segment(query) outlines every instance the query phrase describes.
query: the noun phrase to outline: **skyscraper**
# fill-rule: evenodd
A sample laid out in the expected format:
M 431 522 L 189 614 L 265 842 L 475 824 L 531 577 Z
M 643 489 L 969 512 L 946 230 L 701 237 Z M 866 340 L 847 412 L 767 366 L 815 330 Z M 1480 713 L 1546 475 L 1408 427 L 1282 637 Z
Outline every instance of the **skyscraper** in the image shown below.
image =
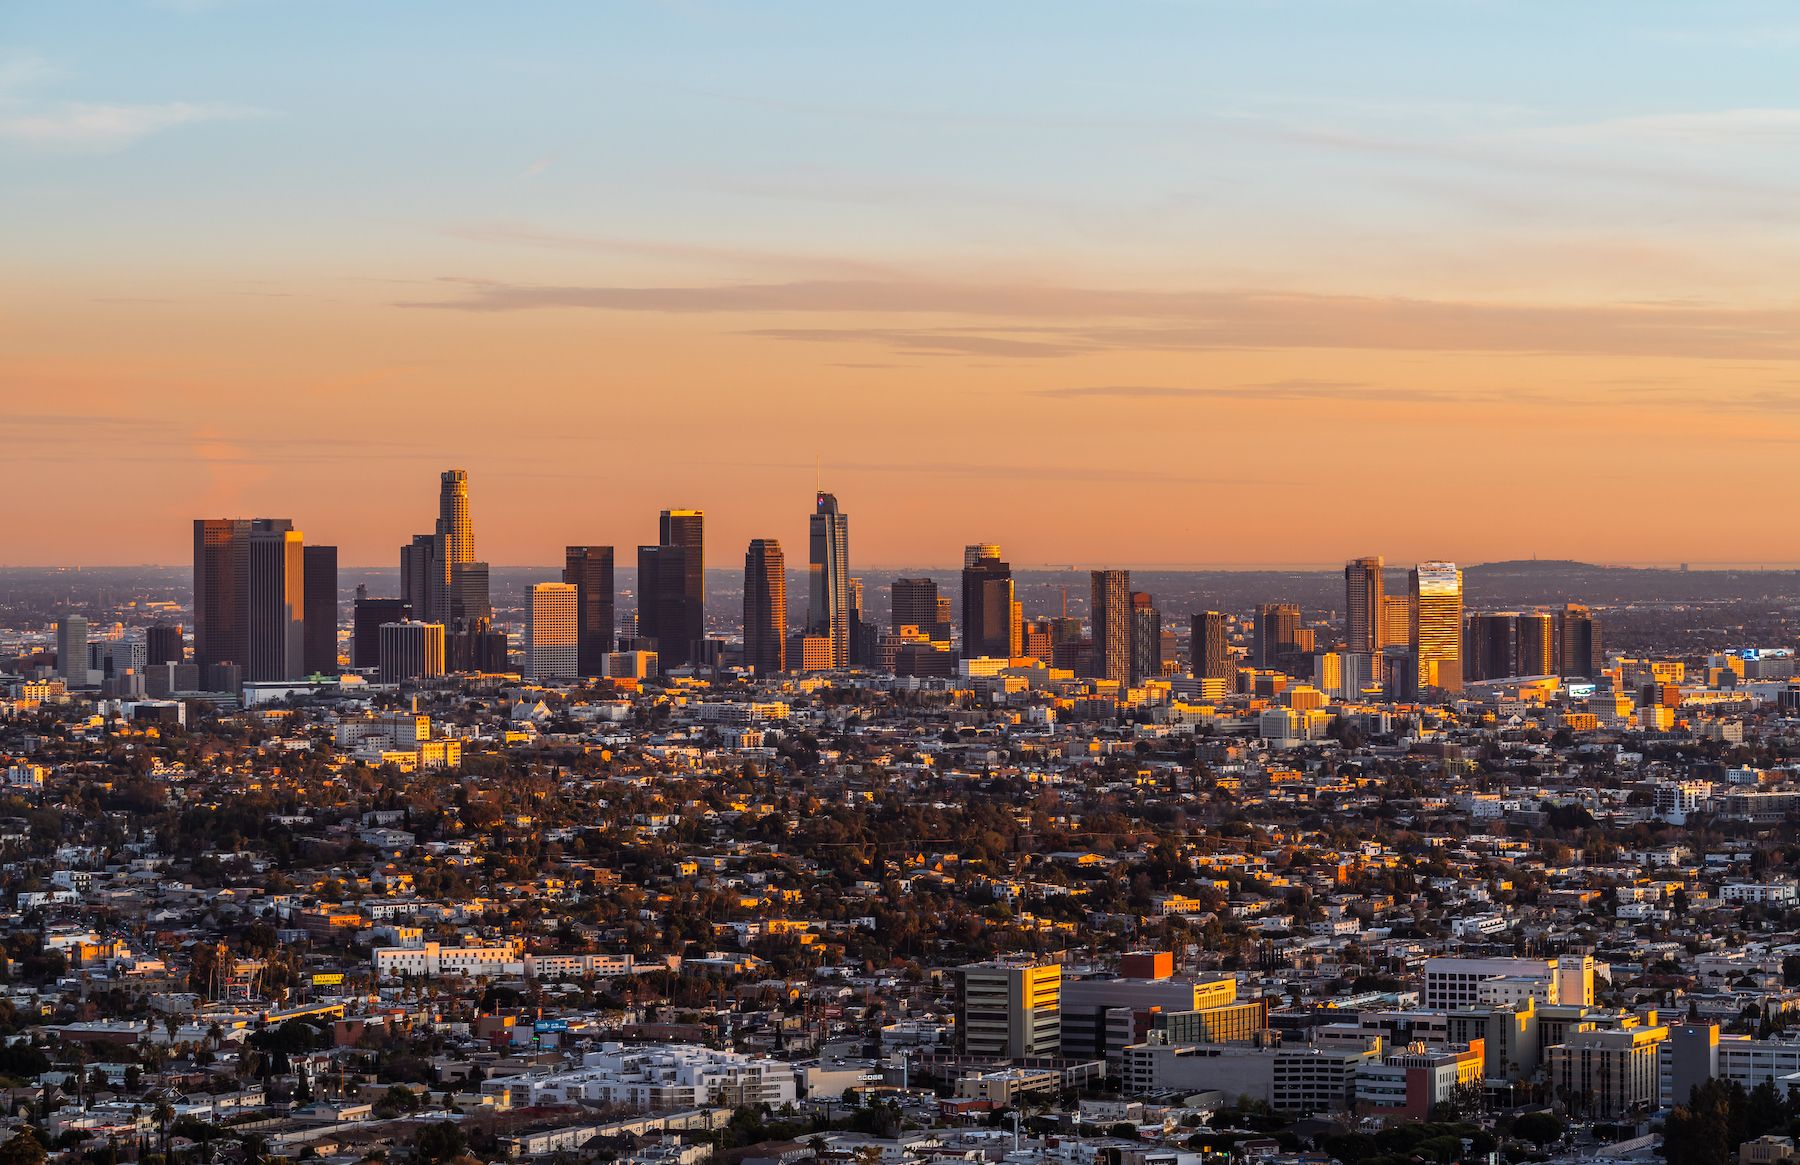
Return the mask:
M 244 679 L 251 681 L 290 680 L 304 676 L 304 538 L 289 519 L 253 519 L 249 542 L 248 597 L 248 654 L 244 664 Z
M 579 667 L 581 675 L 591 677 L 602 676 L 606 657 L 612 650 L 614 641 L 615 603 L 614 547 L 596 546 L 567 546 L 562 581 L 576 586 L 578 607 Z
M 1416 661 L 1418 684 L 1421 689 L 1433 687 L 1452 692 L 1460 691 L 1463 685 L 1463 665 L 1461 644 L 1463 596 L 1461 571 L 1451 562 L 1424 562 L 1413 568 L 1409 575 L 1410 595 L 1410 644 Z
M 1383 594 L 1381 608 L 1382 616 L 1380 624 L 1380 648 L 1410 647 L 1410 600 L 1408 595 L 1391 595 Z
M 743 628 L 745 665 L 760 677 L 787 671 L 787 603 L 784 553 L 777 539 L 755 539 L 750 542 L 745 558 Z
M 1299 650 L 1302 613 L 1297 605 L 1289 603 L 1268 603 L 1258 606 L 1255 618 L 1253 638 L 1253 663 L 1256 668 L 1278 668 L 1292 664 L 1292 658 Z
M 381 629 L 385 624 L 409 622 L 412 616 L 412 606 L 405 598 L 391 597 L 371 597 L 361 593 L 354 601 L 351 647 L 351 665 L 358 670 L 378 669 L 382 666 L 381 651 Z
M 1154 605 L 1153 597 L 1147 592 L 1132 592 L 1130 597 L 1131 605 L 1131 658 L 1130 667 L 1131 681 L 1135 686 L 1147 679 L 1162 676 L 1162 623 L 1160 613 Z
M 379 683 L 394 684 L 442 676 L 445 669 L 445 630 L 442 624 L 406 620 L 382 624 L 379 629 L 380 646 Z
M 1605 669 L 1599 624 L 1589 608 L 1571 603 L 1559 615 L 1558 646 L 1558 673 L 1566 677 L 1594 678 Z
M 467 471 L 460 469 L 448 469 L 440 474 L 439 514 L 435 531 L 443 546 L 442 560 L 448 566 L 475 561 L 474 542 L 470 509 Z
M 55 623 L 55 637 L 57 656 L 57 673 L 69 686 L 84 686 L 88 683 L 89 661 L 89 621 L 82 615 L 65 615 Z
M 850 651 L 851 599 L 848 557 L 848 523 L 834 495 L 820 491 L 816 494 L 815 507 L 809 519 L 809 584 L 808 633 L 829 637 L 831 642 L 832 667 L 848 666 Z
M 1235 671 L 1230 663 L 1225 614 L 1217 611 L 1195 613 L 1191 618 L 1191 670 L 1194 677 L 1202 679 L 1230 679 Z
M 1130 573 L 1126 570 L 1095 570 L 1090 572 L 1090 620 L 1092 633 L 1093 673 L 1095 677 L 1125 683 L 1129 683 L 1131 667 L 1131 598 Z
M 672 594 L 668 613 L 673 619 L 657 632 L 661 661 L 666 666 L 693 662 L 705 632 L 704 542 L 704 512 L 697 509 L 662 510 L 659 521 L 661 547 L 680 547 L 678 603 Z
M 244 666 L 248 656 L 248 596 L 250 521 L 243 519 L 196 519 L 194 525 L 194 661 L 203 673 L 212 665 L 226 663 Z
M 1384 561 L 1380 555 L 1353 559 L 1344 569 L 1346 588 L 1346 651 L 1373 654 L 1381 649 L 1384 590 Z
M 1009 564 L 998 557 L 998 547 L 971 545 L 965 555 L 965 565 L 961 578 L 962 600 L 962 655 L 967 658 L 988 657 L 1011 658 L 1014 638 L 1012 631 L 1014 587 Z
M 903 626 L 913 626 L 932 638 L 947 638 L 947 633 L 939 634 L 938 608 L 939 590 L 937 583 L 929 578 L 896 578 L 890 585 L 890 627 L 896 634 Z
M 182 663 L 186 657 L 181 624 L 159 623 L 147 627 L 145 635 L 146 667 L 170 663 Z
M 304 591 L 303 670 L 306 675 L 338 675 L 338 630 L 340 621 L 338 587 L 338 548 L 334 546 L 309 546 L 304 546 L 303 559 Z
M 475 558 L 468 478 L 465 470 L 452 469 L 441 472 L 437 519 L 432 533 L 415 535 L 401 550 L 402 596 L 410 602 L 417 617 L 444 622 L 447 630 L 467 629 L 491 617 L 488 565 Z
M 970 544 L 965 547 L 964 565 L 965 569 L 973 567 L 983 559 L 1000 559 L 1002 555 L 1001 547 L 997 544 Z
M 1516 665 L 1520 676 L 1539 676 L 1556 674 L 1557 637 L 1554 616 L 1543 612 L 1531 612 L 1518 615 L 1516 627 Z
M 422 620 L 433 620 L 447 617 L 448 601 L 446 586 L 446 568 L 441 557 L 443 547 L 436 533 L 415 535 L 410 542 L 401 548 L 401 597 L 409 603 L 415 616 Z
M 686 550 L 681 545 L 667 546 L 639 546 L 637 558 L 637 637 L 652 640 L 662 668 L 684 665 L 692 659 L 688 636 L 691 630 L 686 585 Z
M 1519 614 L 1507 612 L 1476 614 L 1466 619 L 1464 640 L 1465 654 L 1465 680 L 1495 680 L 1525 674 L 1520 668 L 1519 651 Z
M 576 585 L 560 582 L 545 582 L 532 585 L 528 590 L 525 671 L 527 676 L 540 682 L 573 680 L 579 675 L 578 593 Z

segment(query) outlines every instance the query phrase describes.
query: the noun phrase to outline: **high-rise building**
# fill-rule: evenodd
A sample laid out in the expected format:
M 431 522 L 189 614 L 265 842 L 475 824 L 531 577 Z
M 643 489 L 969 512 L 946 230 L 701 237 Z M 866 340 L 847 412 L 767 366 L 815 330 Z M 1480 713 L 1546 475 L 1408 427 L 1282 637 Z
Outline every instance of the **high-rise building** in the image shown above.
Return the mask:
M 660 661 L 666 668 L 695 662 L 700 642 L 705 635 L 704 537 L 704 513 L 697 509 L 662 510 L 659 520 L 660 548 L 678 548 L 679 556 L 664 555 L 661 563 L 664 573 L 659 578 L 665 590 L 661 597 L 658 629 L 653 633 L 659 644 Z
M 1413 568 L 1409 576 L 1411 605 L 1410 618 L 1410 645 L 1416 660 L 1419 687 L 1455 692 L 1463 687 L 1463 663 L 1461 645 L 1463 617 L 1463 573 L 1451 562 L 1424 562 Z
M 1353 559 L 1344 569 L 1346 589 L 1346 651 L 1373 654 L 1381 649 L 1382 624 L 1384 600 L 1384 560 L 1380 555 Z
M 226 663 L 242 666 L 248 659 L 249 627 L 249 549 L 251 522 L 245 519 L 196 519 L 194 525 L 194 662 L 203 672 L 212 665 Z
M 476 561 L 469 501 L 468 477 L 464 469 L 450 469 L 442 472 L 440 478 L 439 513 L 436 530 L 443 548 L 441 557 L 447 567 Z
M 1190 645 L 1191 671 L 1194 677 L 1201 679 L 1231 679 L 1236 670 L 1230 659 L 1226 615 L 1218 610 L 1195 613 L 1191 618 L 1191 640 Z
M 576 586 L 578 607 L 579 669 L 581 676 L 596 677 L 603 675 L 606 656 L 612 651 L 614 642 L 615 604 L 614 548 L 610 546 L 567 546 L 562 581 Z
M 579 675 L 579 624 L 577 587 L 571 583 L 545 582 L 532 585 L 528 590 L 525 656 L 525 675 L 540 682 L 573 680 Z
M 453 625 L 458 628 L 469 628 L 491 620 L 490 573 L 488 563 L 481 561 L 449 563 L 448 603 Z
M 1465 625 L 1465 679 L 1480 680 L 1495 680 L 1524 674 L 1519 667 L 1519 616 L 1515 613 L 1486 613 L 1469 616 Z
M 248 588 L 248 651 L 243 676 L 248 681 L 293 680 L 305 676 L 304 661 L 304 538 L 289 519 L 253 519 L 249 539 Z
M 983 559 L 1000 559 L 1002 555 L 1001 547 L 997 544 L 970 544 L 965 547 L 964 569 L 968 569 L 974 566 Z
M 1520 676 L 1540 676 L 1556 674 L 1557 638 L 1554 616 L 1543 612 L 1531 612 L 1518 615 L 1516 638 L 1516 665 Z
M 660 665 L 666 668 L 691 663 L 692 652 L 687 638 L 692 629 L 689 617 L 690 606 L 686 589 L 685 547 L 677 546 L 639 546 L 637 562 L 637 639 L 654 641 L 650 649 L 658 652 Z
M 83 615 L 64 615 L 55 624 L 55 638 L 57 654 L 57 674 L 70 686 L 86 686 L 89 679 L 89 623 Z
M 184 662 L 185 652 L 183 629 L 180 624 L 158 623 L 147 627 L 145 633 L 146 667 Z
M 1130 668 L 1131 682 L 1135 685 L 1162 675 L 1162 620 L 1151 595 L 1145 592 L 1132 592 L 1130 597 L 1131 605 L 1131 657 Z
M 395 597 L 375 597 L 359 594 L 354 603 L 353 610 L 351 649 L 351 666 L 359 670 L 377 669 L 381 668 L 381 627 L 389 623 L 403 623 L 411 620 L 413 612 L 411 605 L 406 599 Z
M 443 547 L 437 534 L 419 534 L 400 549 L 401 597 L 407 601 L 416 616 L 423 620 L 448 618 L 447 569 L 441 557 Z
M 338 633 L 340 620 L 338 582 L 338 547 L 309 545 L 303 551 L 303 578 L 304 600 L 303 623 L 303 672 L 307 675 L 337 675 L 339 670 Z
M 1560 675 L 1567 677 L 1593 678 L 1599 676 L 1604 669 L 1604 659 L 1599 624 L 1588 607 L 1570 603 L 1559 616 L 1557 670 Z
M 1384 595 L 1381 606 L 1382 616 L 1380 626 L 1380 649 L 1410 646 L 1410 600 L 1408 595 Z
M 966 965 L 957 970 L 956 1029 L 961 1055 L 1002 1059 L 1059 1056 L 1061 1035 L 1061 965 L 1055 962 L 1009 961 Z
M 1300 651 L 1302 613 L 1297 605 L 1289 603 L 1267 603 L 1259 606 L 1255 615 L 1253 645 L 1253 663 L 1258 669 L 1277 668 L 1292 664 L 1292 658 Z
M 382 624 L 379 629 L 380 646 L 379 683 L 396 684 L 443 676 L 445 668 L 445 630 L 442 624 L 407 620 Z
M 998 547 L 970 546 L 965 554 L 965 565 L 961 577 L 962 603 L 962 655 L 967 658 L 990 657 L 1011 658 L 1014 644 L 1012 625 L 1014 609 L 1014 585 L 1009 563 L 998 557 Z
M 760 677 L 787 671 L 787 607 L 785 561 L 779 541 L 775 539 L 755 539 L 750 542 L 746 553 L 743 598 L 744 663 Z
M 949 638 L 948 628 L 940 625 L 938 616 L 939 588 L 934 579 L 922 578 L 896 578 L 890 585 L 890 628 L 897 633 L 904 626 L 913 626 L 934 640 Z
M 839 508 L 835 495 L 821 491 L 816 494 L 815 507 L 809 519 L 809 582 L 808 633 L 829 637 L 832 644 L 832 667 L 843 667 L 849 665 L 851 614 L 851 593 L 848 560 L 848 519 Z
M 1092 675 L 1124 684 L 1131 680 L 1131 597 L 1130 574 L 1128 570 L 1095 570 L 1090 572 L 1090 616 L 1092 647 Z
M 401 551 L 401 592 L 420 618 L 445 622 L 447 630 L 467 628 L 492 617 L 488 564 L 476 560 L 467 472 L 459 468 L 441 472 L 437 519 L 432 533 L 416 535 Z

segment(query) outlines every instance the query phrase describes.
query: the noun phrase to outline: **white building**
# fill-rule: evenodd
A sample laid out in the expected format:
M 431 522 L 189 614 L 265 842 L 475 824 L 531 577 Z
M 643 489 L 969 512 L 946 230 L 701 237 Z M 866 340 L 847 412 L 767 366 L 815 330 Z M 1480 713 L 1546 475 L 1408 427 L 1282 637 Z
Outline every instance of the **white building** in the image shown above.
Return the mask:
M 610 1043 L 584 1056 L 580 1067 L 552 1074 L 502 1077 L 483 1081 L 480 1091 L 501 1108 L 586 1102 L 614 1104 L 642 1110 L 769 1104 L 778 1107 L 798 1100 L 798 1077 L 790 1063 L 694 1045 L 673 1044 L 628 1047 Z

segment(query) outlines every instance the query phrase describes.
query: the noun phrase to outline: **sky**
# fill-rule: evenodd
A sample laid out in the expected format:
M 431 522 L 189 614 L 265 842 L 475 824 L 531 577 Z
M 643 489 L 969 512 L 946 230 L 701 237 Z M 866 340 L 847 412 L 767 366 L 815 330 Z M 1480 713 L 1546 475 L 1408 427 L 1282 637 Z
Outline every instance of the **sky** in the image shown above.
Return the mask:
M 662 507 L 706 509 L 709 562 L 727 565 L 752 537 L 778 537 L 800 559 L 816 480 L 850 515 L 853 566 L 954 564 L 966 542 L 999 542 L 1016 565 L 1228 565 L 1556 557 L 1615 562 L 1800 562 L 1800 478 L 1783 459 L 1800 436 L 1800 9 L 1787 3 L 1170 0 L 919 2 L 374 3 L 169 1 L 11 4 L 0 10 L 0 435 L 11 499 L 0 510 L 0 564 L 184 562 L 195 516 L 285 515 L 352 565 L 392 565 L 401 542 L 432 525 L 439 469 L 468 469 L 479 554 L 496 564 L 553 563 L 566 543 L 649 543 Z

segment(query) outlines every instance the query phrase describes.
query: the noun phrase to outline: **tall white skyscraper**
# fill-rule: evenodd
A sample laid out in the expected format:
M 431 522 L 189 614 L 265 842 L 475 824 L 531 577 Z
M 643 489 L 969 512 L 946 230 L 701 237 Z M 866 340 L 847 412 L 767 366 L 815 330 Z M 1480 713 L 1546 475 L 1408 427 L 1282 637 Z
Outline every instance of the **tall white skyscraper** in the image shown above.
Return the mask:
M 835 496 L 821 491 L 816 494 L 815 508 L 810 518 L 809 591 L 808 629 L 811 634 L 828 637 L 831 641 L 831 667 L 845 667 L 849 662 L 850 620 L 850 581 L 848 571 L 848 543 L 847 516 L 840 511 Z
M 539 681 L 567 681 L 579 676 L 579 608 L 577 586 L 568 583 L 547 582 L 532 585 L 528 591 L 525 675 Z

